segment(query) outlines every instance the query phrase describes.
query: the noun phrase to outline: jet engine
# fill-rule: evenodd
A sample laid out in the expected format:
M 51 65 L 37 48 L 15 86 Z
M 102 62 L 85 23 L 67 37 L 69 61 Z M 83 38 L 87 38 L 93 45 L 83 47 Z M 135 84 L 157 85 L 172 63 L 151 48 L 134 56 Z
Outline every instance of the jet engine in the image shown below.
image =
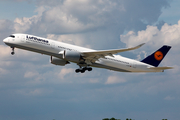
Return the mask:
M 64 51 L 63 55 L 63 59 L 74 62 L 79 62 L 82 58 L 80 53 L 75 51 Z
M 57 65 L 64 66 L 67 64 L 69 64 L 71 63 L 65 60 L 54 57 L 51 56 L 50 62 L 53 64 Z

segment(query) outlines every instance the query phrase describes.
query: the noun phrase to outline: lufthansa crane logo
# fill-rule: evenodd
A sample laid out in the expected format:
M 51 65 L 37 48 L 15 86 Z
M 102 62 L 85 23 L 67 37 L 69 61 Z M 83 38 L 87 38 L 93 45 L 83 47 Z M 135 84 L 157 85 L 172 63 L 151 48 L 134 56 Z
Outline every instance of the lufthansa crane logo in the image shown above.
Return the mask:
M 163 53 L 160 51 L 156 51 L 158 52 L 155 52 L 154 56 L 156 60 L 160 61 L 161 60 L 163 59 Z

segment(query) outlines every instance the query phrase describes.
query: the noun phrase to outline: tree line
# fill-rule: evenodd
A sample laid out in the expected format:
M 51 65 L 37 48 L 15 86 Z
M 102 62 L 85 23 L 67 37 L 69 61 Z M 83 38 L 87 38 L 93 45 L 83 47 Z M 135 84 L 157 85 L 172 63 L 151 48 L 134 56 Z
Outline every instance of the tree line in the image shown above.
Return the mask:
M 105 118 L 101 120 L 122 120 L 120 119 L 116 119 L 112 117 L 113 118 Z M 126 120 L 136 120 L 134 119 L 130 119 L 126 118 Z M 161 119 L 164 120 L 169 120 L 167 119 Z

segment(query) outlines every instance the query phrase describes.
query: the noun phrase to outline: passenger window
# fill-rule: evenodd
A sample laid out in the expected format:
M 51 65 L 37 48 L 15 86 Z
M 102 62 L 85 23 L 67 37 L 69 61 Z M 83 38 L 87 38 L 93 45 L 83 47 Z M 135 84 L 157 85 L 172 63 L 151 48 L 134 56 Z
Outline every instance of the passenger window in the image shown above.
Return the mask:
M 14 38 L 16 37 L 13 35 L 8 36 Z

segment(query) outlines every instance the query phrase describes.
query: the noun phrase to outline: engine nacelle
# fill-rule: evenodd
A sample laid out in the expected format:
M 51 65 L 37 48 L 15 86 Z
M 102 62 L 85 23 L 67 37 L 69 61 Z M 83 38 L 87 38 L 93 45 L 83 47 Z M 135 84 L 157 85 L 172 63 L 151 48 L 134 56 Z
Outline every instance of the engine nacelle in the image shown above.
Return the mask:
M 50 62 L 53 64 L 57 65 L 64 66 L 67 64 L 70 64 L 68 61 L 54 57 L 51 56 Z
M 81 54 L 79 52 L 73 51 L 64 51 L 63 58 L 66 60 L 74 62 L 79 62 L 81 58 Z

